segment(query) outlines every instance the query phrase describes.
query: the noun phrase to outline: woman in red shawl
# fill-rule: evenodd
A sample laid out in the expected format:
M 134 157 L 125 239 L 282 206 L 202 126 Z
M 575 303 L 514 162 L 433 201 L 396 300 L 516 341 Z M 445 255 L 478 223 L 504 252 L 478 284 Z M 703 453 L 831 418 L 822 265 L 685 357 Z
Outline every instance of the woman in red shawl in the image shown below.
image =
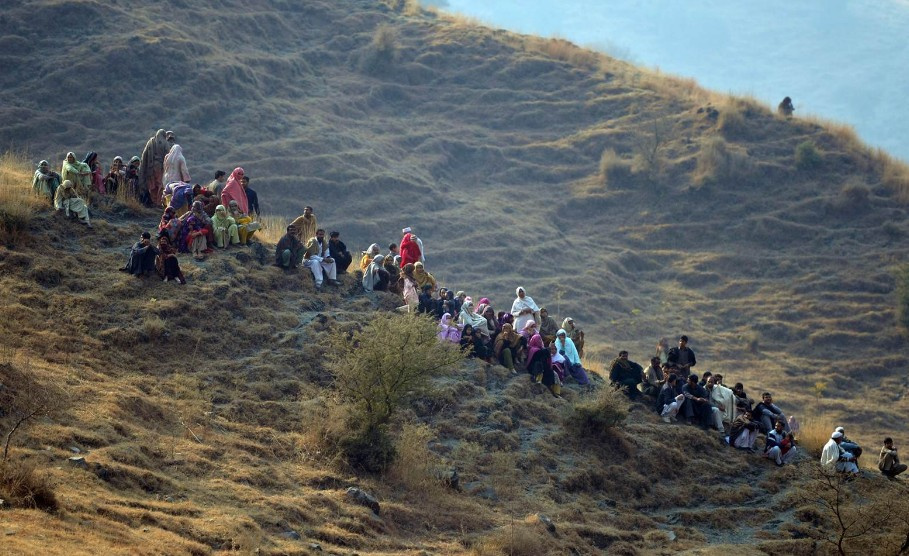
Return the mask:
M 400 258 L 401 256 L 400 267 L 402 268 L 407 264 L 414 264 L 420 261 L 421 252 L 418 243 L 413 238 L 413 234 L 407 233 L 403 238 L 400 247 Z
M 241 184 L 241 180 L 244 176 L 244 171 L 241 167 L 237 167 L 233 171 L 228 179 L 226 184 L 220 195 L 221 203 L 226 207 L 230 206 L 230 200 L 236 200 L 242 213 L 245 215 L 249 213 L 248 200 L 244 189 Z

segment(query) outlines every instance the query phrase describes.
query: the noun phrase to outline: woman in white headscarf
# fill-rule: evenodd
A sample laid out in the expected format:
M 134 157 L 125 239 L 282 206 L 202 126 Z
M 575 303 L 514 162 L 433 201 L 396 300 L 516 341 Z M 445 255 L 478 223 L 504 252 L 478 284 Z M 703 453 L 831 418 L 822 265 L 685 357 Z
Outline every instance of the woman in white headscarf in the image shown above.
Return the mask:
M 512 305 L 511 312 L 515 320 L 514 325 L 514 329 L 519 331 L 523 330 L 525 326 L 531 319 L 539 323 L 539 308 L 532 298 L 527 296 L 523 287 L 519 287 L 515 290 L 517 296 Z
M 360 266 L 361 270 L 365 271 L 370 264 L 374 257 L 380 253 L 380 248 L 378 244 L 374 243 L 370 245 L 367 251 L 363 252 L 360 262 Z
M 473 329 L 481 332 L 481 335 L 487 328 L 487 319 L 473 311 L 473 301 L 466 301 L 462 304 L 460 314 L 459 312 L 458 322 L 462 327 L 469 324 L 473 327 Z
M 362 281 L 362 285 L 365 291 L 369 292 L 374 291 L 385 291 L 388 289 L 389 277 L 389 273 L 384 267 L 384 257 L 378 254 L 365 269 Z
M 191 182 L 182 148 L 179 144 L 174 144 L 171 148 L 168 154 L 164 157 L 163 168 L 163 184 L 165 185 L 176 182 Z

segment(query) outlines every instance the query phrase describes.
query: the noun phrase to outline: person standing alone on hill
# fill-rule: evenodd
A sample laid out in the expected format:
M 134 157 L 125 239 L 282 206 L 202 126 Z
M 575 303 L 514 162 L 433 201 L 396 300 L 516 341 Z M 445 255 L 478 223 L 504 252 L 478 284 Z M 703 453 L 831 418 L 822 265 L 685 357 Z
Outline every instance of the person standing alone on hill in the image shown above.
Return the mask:
M 164 129 L 160 129 L 148 141 L 141 155 L 138 174 L 139 175 L 138 186 L 140 196 L 145 197 L 144 202 L 148 205 L 157 207 L 162 205 L 163 199 L 162 194 L 163 190 L 164 160 L 170 149 L 169 145 L 166 139 L 166 133 Z
M 788 95 L 780 103 L 778 106 L 778 113 L 783 116 L 787 118 L 791 118 L 795 109 L 791 99 Z

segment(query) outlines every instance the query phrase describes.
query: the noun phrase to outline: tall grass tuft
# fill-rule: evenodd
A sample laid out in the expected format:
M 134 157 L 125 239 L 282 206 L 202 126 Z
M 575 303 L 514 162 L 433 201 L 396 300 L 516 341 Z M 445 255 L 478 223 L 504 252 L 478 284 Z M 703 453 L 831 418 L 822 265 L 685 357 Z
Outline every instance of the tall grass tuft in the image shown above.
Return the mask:
M 897 303 L 896 310 L 897 322 L 905 331 L 909 331 L 909 264 L 904 264 L 896 270 L 896 285 Z
M 26 236 L 34 214 L 42 206 L 49 207 L 50 201 L 35 195 L 31 187 L 34 169 L 26 156 L 22 153 L 8 151 L 0 155 L 0 243 L 12 247 L 21 242 Z
M 276 216 L 267 215 L 259 217 L 258 221 L 261 226 L 260 230 L 256 232 L 256 239 L 268 244 L 276 244 L 285 233 L 290 220 L 284 217 Z
M 819 167 L 823 160 L 822 155 L 813 141 L 807 140 L 798 144 L 795 149 L 794 154 L 796 166 L 799 170 L 805 171 L 809 171 Z

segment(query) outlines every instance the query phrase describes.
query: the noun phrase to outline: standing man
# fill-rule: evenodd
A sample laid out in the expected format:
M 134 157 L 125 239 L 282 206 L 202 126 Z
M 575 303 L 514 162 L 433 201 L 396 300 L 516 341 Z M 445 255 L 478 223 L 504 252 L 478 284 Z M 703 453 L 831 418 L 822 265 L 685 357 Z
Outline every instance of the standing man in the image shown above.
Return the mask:
M 696 365 L 696 360 L 694 352 L 688 346 L 688 336 L 682 335 L 679 340 L 678 347 L 674 347 L 669 350 L 668 357 L 668 362 L 677 367 L 683 376 L 687 376 L 690 372 L 691 368 Z
M 332 231 L 329 235 L 329 251 L 331 258 L 335 260 L 338 274 L 345 274 L 352 261 L 352 254 L 348 251 L 346 246 L 340 239 L 340 233 L 336 231 Z
M 248 186 L 250 180 L 248 176 L 244 175 L 241 179 L 241 184 L 246 193 L 248 202 L 249 214 L 255 221 L 259 220 L 260 211 L 257 193 Z
M 220 199 L 220 195 L 222 191 L 227 180 L 227 176 L 226 172 L 222 170 L 218 170 L 215 174 L 213 181 L 208 184 L 207 189 L 214 194 L 214 196 Z
M 307 244 L 310 239 L 316 236 L 317 229 L 317 219 L 311 206 L 306 206 L 302 215 L 295 219 L 291 224 L 296 230 L 298 235 L 297 237 L 302 243 Z
M 336 263 L 330 256 L 328 244 L 324 237 L 326 232 L 322 229 L 318 229 L 315 235 L 307 243 L 304 255 L 304 265 L 311 270 L 315 280 L 315 284 L 317 289 L 321 288 L 325 276 L 327 275 L 328 283 L 336 286 L 341 283 L 336 279 Z

